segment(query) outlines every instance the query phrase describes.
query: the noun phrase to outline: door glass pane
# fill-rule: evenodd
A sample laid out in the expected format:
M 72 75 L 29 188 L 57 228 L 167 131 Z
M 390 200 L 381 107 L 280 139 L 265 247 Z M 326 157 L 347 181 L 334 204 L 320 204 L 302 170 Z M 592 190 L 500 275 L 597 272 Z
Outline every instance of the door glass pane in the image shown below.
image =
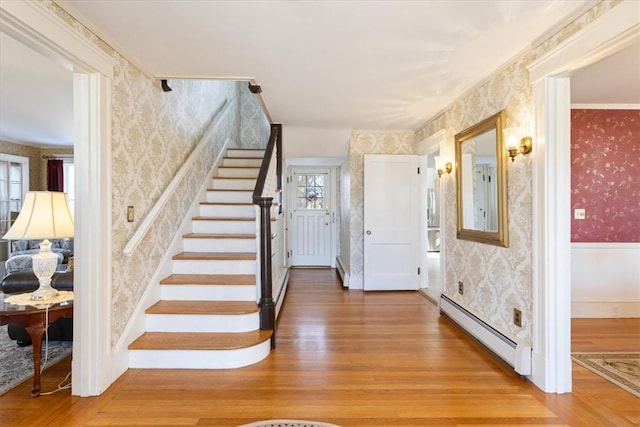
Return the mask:
M 298 209 L 324 209 L 324 174 L 310 174 L 308 175 L 298 175 L 297 180 L 297 201 L 296 205 Z

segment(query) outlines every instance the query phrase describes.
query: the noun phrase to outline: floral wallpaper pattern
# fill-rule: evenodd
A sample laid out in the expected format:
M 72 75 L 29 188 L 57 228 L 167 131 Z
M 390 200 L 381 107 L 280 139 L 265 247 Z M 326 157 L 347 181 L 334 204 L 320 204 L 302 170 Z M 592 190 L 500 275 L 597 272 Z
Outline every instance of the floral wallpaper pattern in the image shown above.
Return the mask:
M 382 132 L 352 131 L 349 148 L 350 208 L 349 228 L 350 240 L 348 245 L 350 249 L 349 266 L 351 276 L 362 276 L 364 272 L 363 258 L 364 242 L 364 154 L 413 154 L 413 134 L 409 132 L 400 132 L 396 133 Z
M 608 110 L 574 109 L 571 115 L 571 188 L 571 209 L 582 208 L 586 209 L 586 219 L 577 221 L 571 214 L 571 242 L 640 242 L 640 110 Z
M 518 157 L 515 163 L 508 162 L 507 172 L 508 182 L 508 198 L 509 248 L 504 248 L 456 239 L 456 198 L 455 175 L 451 174 L 443 180 L 444 208 L 446 212 L 446 236 L 443 249 L 445 254 L 443 293 L 506 335 L 530 345 L 532 341 L 532 288 L 533 284 L 532 231 L 532 187 L 533 165 L 535 155 L 535 145 L 532 154 Z M 454 159 L 454 134 L 503 109 L 507 111 L 507 126 L 516 126 L 528 135 L 533 132 L 534 109 L 531 85 L 527 68 L 533 61 L 547 53 L 620 2 L 619 0 L 600 2 L 543 42 L 518 56 L 490 76 L 481 84 L 455 101 L 439 115 L 431 119 L 416 132 L 416 141 L 420 141 L 444 129 L 446 141 L 445 146 L 441 148 L 441 156 Z M 522 328 L 515 327 L 512 322 L 513 308 L 522 309 Z M 457 282 L 462 280 L 465 285 L 465 295 L 458 295 Z

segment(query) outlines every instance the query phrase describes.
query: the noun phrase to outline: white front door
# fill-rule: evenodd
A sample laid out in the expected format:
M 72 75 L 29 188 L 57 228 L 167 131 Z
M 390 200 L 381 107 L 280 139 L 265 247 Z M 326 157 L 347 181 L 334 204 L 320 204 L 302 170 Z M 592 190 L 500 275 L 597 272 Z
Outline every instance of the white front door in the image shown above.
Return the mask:
M 418 269 L 420 265 L 419 250 L 420 227 L 419 222 L 419 200 L 418 155 L 364 155 L 364 290 L 416 290 L 419 286 L 419 274 Z
M 297 168 L 292 170 L 292 179 L 289 189 L 290 223 L 290 230 L 291 266 L 331 266 L 331 232 L 333 216 L 332 205 L 331 168 Z

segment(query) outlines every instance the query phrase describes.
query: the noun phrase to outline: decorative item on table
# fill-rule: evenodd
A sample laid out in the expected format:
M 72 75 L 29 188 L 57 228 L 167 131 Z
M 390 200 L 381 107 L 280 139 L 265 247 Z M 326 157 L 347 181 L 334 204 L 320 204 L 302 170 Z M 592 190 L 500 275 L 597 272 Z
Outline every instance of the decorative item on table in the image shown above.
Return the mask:
M 16 220 L 9 230 L 2 238 L 10 240 L 35 239 L 43 239 L 40 245 L 40 251 L 33 256 L 33 271 L 39 281 L 39 288 L 30 295 L 32 300 L 45 300 L 58 294 L 58 291 L 51 287 L 51 278 L 56 270 L 59 256 L 51 251 L 51 242 L 47 239 L 54 238 L 69 238 L 74 236 L 74 225 L 66 194 L 62 192 L 36 191 L 29 191 L 26 196 L 21 210 Z

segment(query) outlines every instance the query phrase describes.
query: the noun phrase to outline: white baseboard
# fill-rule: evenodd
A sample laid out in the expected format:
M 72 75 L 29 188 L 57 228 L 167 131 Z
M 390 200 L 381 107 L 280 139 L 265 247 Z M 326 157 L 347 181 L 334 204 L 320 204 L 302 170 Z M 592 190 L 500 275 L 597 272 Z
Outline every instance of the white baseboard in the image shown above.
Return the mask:
M 591 299 L 573 299 L 571 307 L 572 318 L 640 318 L 640 300 L 613 300 Z
M 364 280 L 363 275 L 350 275 L 349 278 L 349 289 L 364 289 Z

